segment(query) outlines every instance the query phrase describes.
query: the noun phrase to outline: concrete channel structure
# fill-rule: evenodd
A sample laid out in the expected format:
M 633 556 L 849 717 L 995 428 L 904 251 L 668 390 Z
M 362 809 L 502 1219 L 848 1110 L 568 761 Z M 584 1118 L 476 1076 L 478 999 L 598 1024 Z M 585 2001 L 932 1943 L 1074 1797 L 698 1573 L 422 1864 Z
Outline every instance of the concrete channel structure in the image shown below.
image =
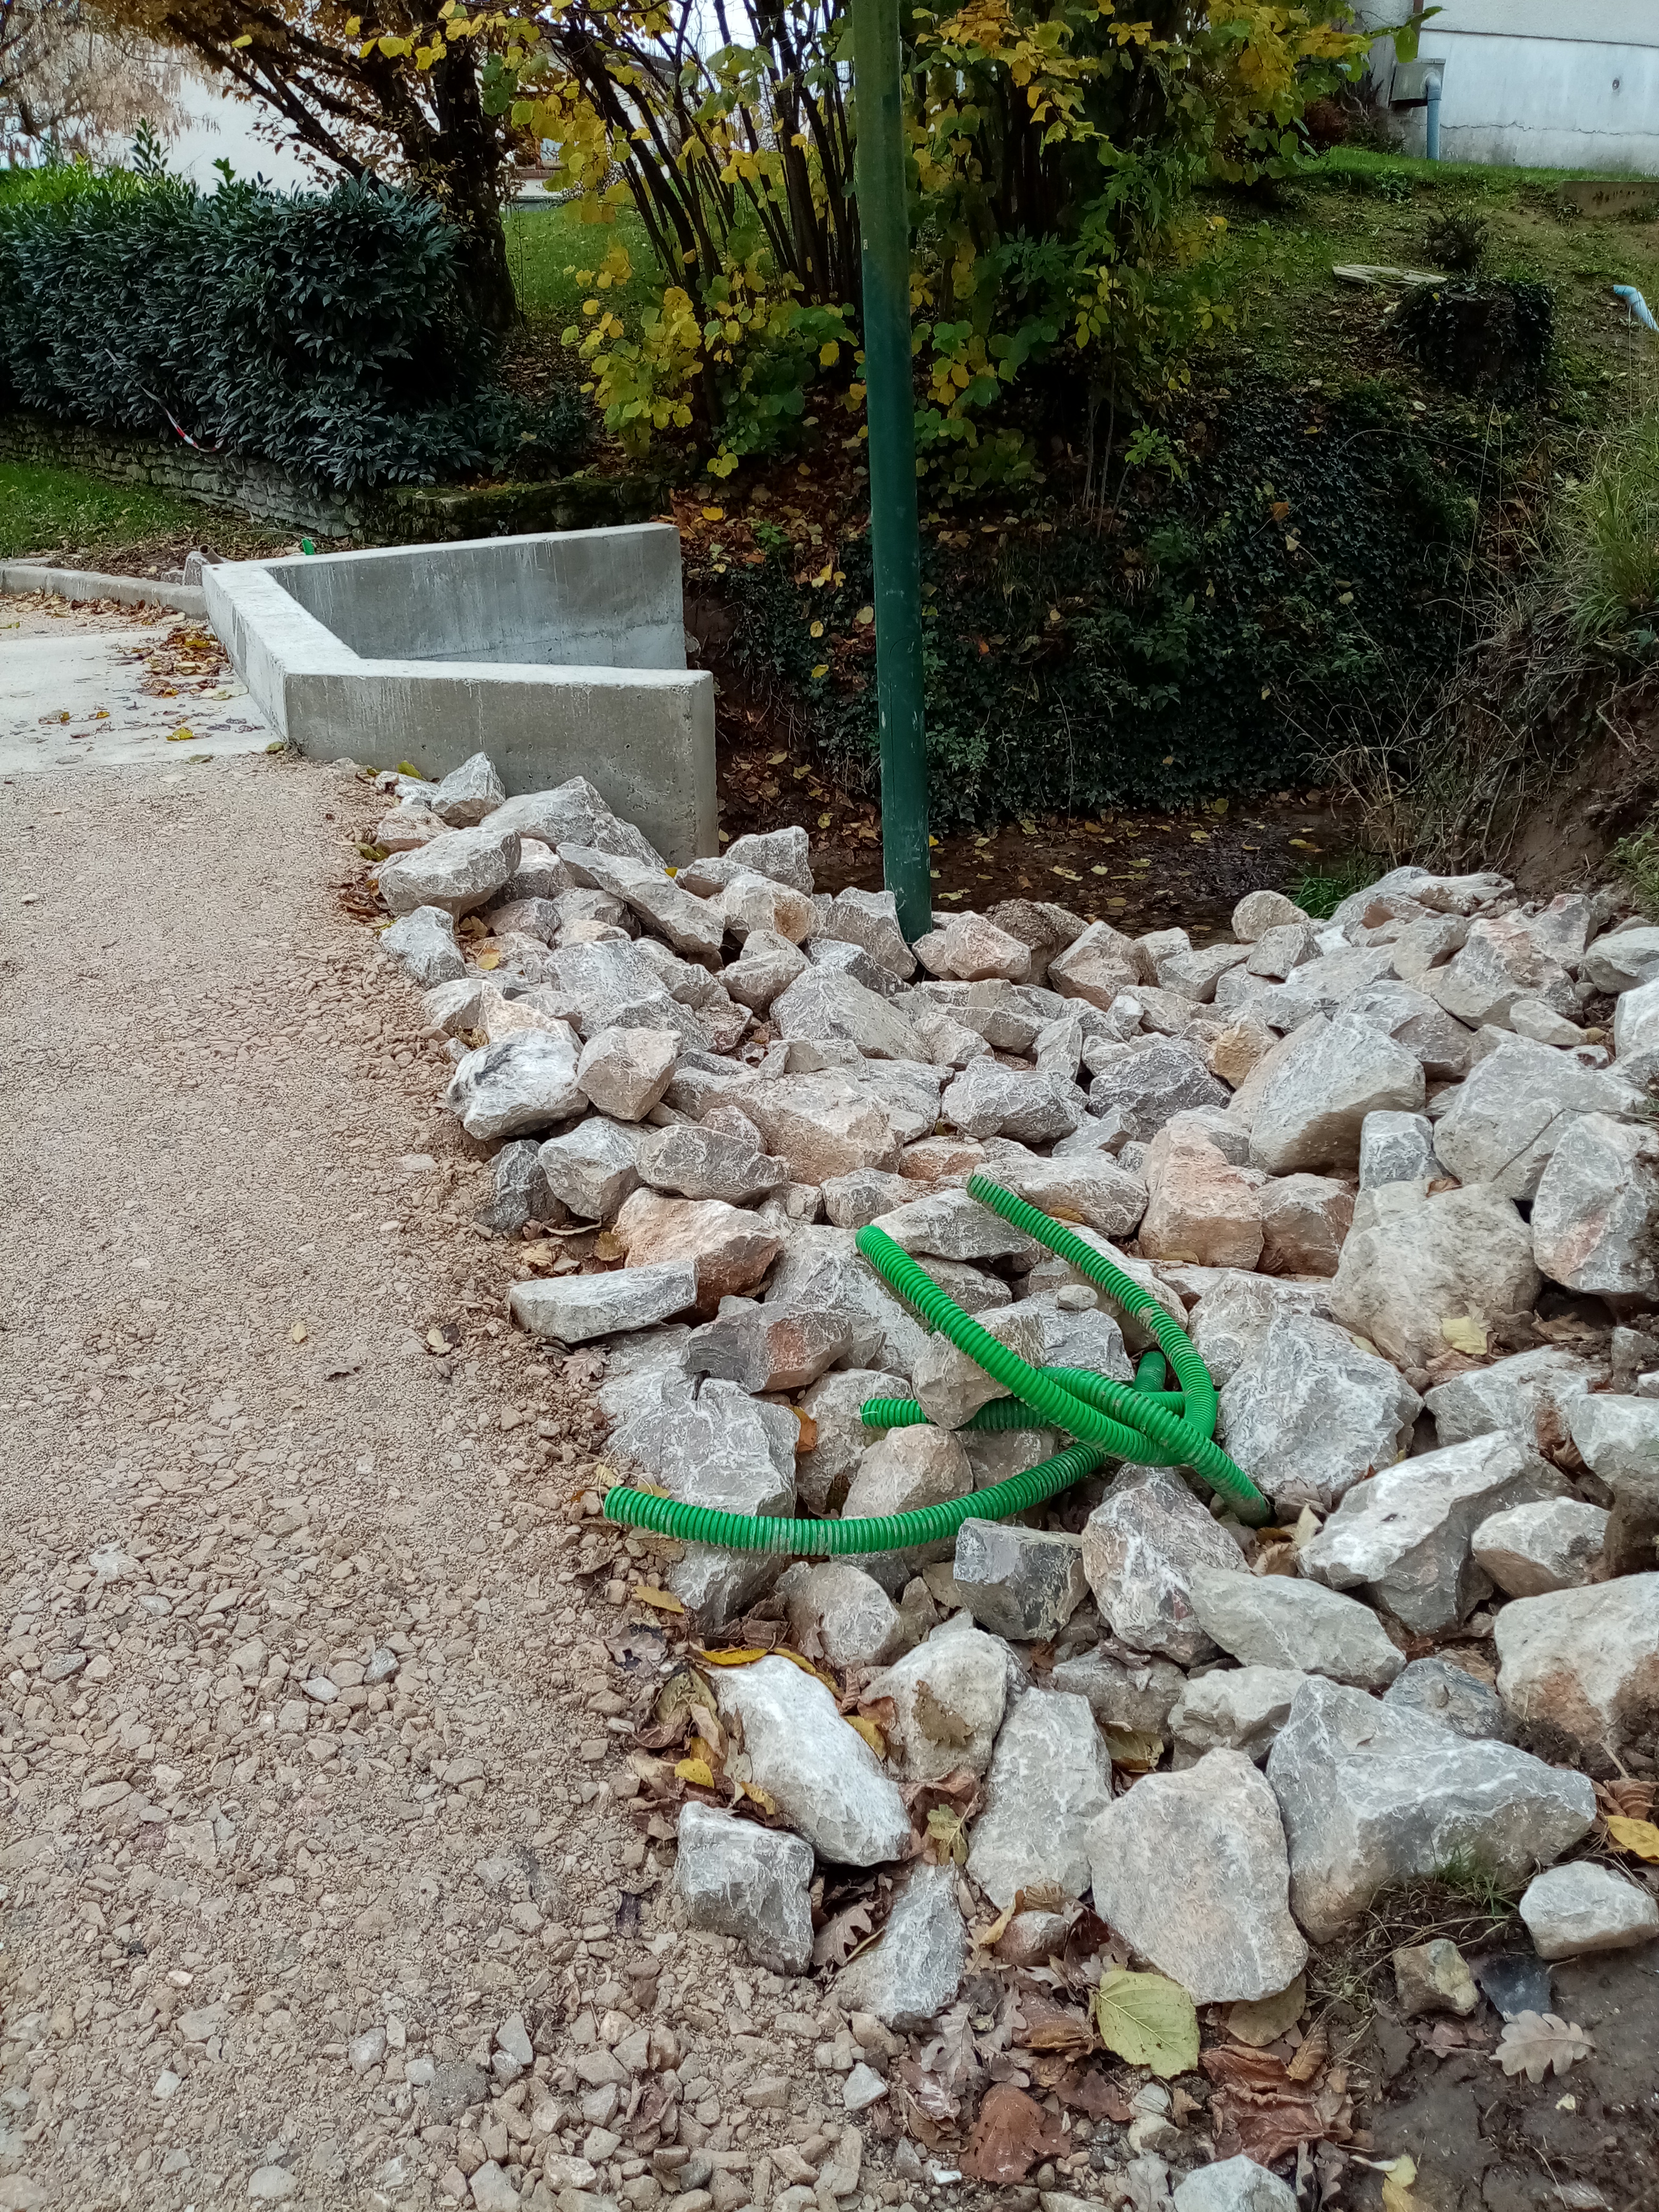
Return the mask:
M 550 788 L 578 774 L 587 776 L 617 812 L 638 824 L 672 866 L 716 849 L 714 686 L 710 674 L 686 669 L 679 538 L 672 524 L 649 524 L 211 566 L 203 573 L 209 617 L 252 696 L 275 728 L 303 753 L 385 768 L 403 761 L 438 779 L 478 750 L 489 753 L 511 794 Z

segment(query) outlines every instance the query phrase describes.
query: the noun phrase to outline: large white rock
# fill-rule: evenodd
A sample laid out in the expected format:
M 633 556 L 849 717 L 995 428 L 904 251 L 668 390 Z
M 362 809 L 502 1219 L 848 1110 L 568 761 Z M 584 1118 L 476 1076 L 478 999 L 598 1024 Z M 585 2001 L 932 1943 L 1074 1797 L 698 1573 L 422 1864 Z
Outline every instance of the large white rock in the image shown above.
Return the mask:
M 1558 1857 L 1589 1831 L 1595 1816 L 1595 1792 L 1587 1777 L 1558 1770 L 1506 1744 L 1463 1738 L 1436 1720 L 1377 1701 L 1361 1691 L 1310 1676 L 1269 1753 L 1267 1775 L 1279 1801 L 1289 1849 L 1291 1911 L 1314 1942 L 1329 1942 L 1364 1912 L 1377 1893 L 1392 1883 L 1468 1860 L 1499 1879 L 1515 1880 Z
M 1659 977 L 1659 927 L 1647 926 L 1607 933 L 1589 947 L 1582 962 L 1582 974 L 1595 989 L 1617 995 L 1644 987 Z
M 1347 1015 L 1387 1035 L 1419 1060 L 1428 1081 L 1458 1081 L 1467 1076 L 1478 1050 L 1476 1035 L 1421 991 L 1394 977 L 1383 977 L 1353 994 L 1345 1004 Z
M 506 789 L 487 754 L 476 752 L 423 796 L 426 805 L 452 830 L 476 826 L 506 799 Z
M 731 877 L 718 901 L 728 930 L 743 945 L 757 930 L 799 945 L 816 924 L 816 909 L 811 897 L 756 871 L 744 870 Z
M 750 1515 L 791 1515 L 796 1504 L 793 1449 L 797 1425 L 789 1407 L 750 1397 L 731 1382 L 711 1380 L 695 1391 L 689 1377 L 671 1369 L 640 1377 L 629 1395 L 628 1410 L 611 1431 L 606 1448 L 615 1457 L 638 1468 L 676 1498 L 690 1504 Z M 624 1280 L 634 1270 L 600 1280 Z
M 1392 1465 L 1407 1449 L 1422 1401 L 1388 1361 L 1361 1347 L 1346 1329 L 1308 1314 L 1280 1310 L 1273 1315 L 1252 1352 L 1241 1363 L 1220 1391 L 1218 1430 L 1230 1455 L 1291 1518 L 1306 1504 L 1327 1510 L 1367 1473 Z
M 1288 1907 L 1289 1869 L 1284 1832 L 1273 1792 L 1246 1753 L 1218 1748 L 1183 1772 L 1147 1775 L 1095 1818 L 1086 1832 L 1095 1911 L 1158 1970 L 1182 1985 L 1197 2003 L 1258 2000 L 1283 1990 L 1304 1967 L 1309 1953 Z
M 1529 1231 L 1511 1200 L 1480 1184 L 1428 1197 L 1403 1184 L 1389 1187 L 1396 1200 L 1391 1210 L 1369 1227 L 1356 1226 L 1347 1239 L 1330 1290 L 1332 1312 L 1346 1326 L 1369 1338 L 1385 1355 L 1402 1366 L 1424 1366 L 1447 1350 L 1443 1322 L 1458 1318 L 1492 1318 L 1530 1310 L 1540 1286 Z
M 468 1054 L 458 1065 L 444 1096 L 444 1106 L 460 1119 L 468 1134 L 480 1139 L 496 1139 L 544 1129 L 585 1111 L 588 1103 L 576 1079 L 578 1049 L 575 1036 L 562 1024 L 551 1030 L 523 1031 Z
M 1163 1736 L 1168 1733 L 1171 1713 L 1188 1687 L 1187 1676 L 1170 1661 L 1131 1651 L 1126 1647 L 1108 1643 L 1055 1665 L 1049 1678 L 1051 1687 L 1085 1697 L 1101 1726 L 1125 1732 Z
M 790 825 L 773 831 L 746 834 L 732 842 L 719 856 L 693 860 L 679 871 L 679 879 L 699 896 L 709 896 L 745 872 L 756 872 L 811 896 L 814 890 L 808 832 L 802 826 Z
M 1639 1096 L 1614 1075 L 1589 1069 L 1569 1054 L 1516 1036 L 1498 1044 L 1461 1085 L 1436 1131 L 1436 1152 L 1446 1171 L 1467 1184 L 1485 1182 L 1510 1199 L 1531 1199 L 1536 1192 L 1547 1160 L 1577 1119 L 1586 1114 L 1615 1115 L 1632 1109 Z
M 771 1001 L 769 1019 L 776 1034 L 783 1038 L 849 1043 L 867 1057 L 882 1060 L 924 1060 L 927 1057 L 915 1030 L 897 1007 L 847 974 L 828 968 L 811 968 Z
M 1359 1182 L 1362 1191 L 1389 1183 L 1431 1179 L 1437 1172 L 1433 1126 L 1425 1115 L 1380 1110 L 1367 1116 L 1361 1127 L 1359 1154 Z
M 1264 1241 L 1260 1173 L 1232 1164 L 1201 1130 L 1185 1125 L 1185 1116 L 1161 1129 L 1147 1146 L 1144 1164 L 1150 1198 L 1138 1233 L 1142 1254 L 1153 1260 L 1181 1260 L 1201 1265 L 1253 1269 L 1262 1255 Z
M 406 853 L 396 854 L 381 866 L 378 880 L 380 895 L 393 915 L 405 915 L 423 906 L 436 907 L 456 917 L 484 905 L 512 878 L 519 865 L 520 845 L 517 832 L 494 829 L 487 823 L 477 827 L 447 832 Z
M 954 1561 L 955 1589 L 979 1623 L 1000 1637 L 1020 1642 L 1051 1642 L 1088 1594 L 1079 1538 L 1066 1533 L 1031 1528 L 1016 1524 L 970 1517 L 957 1530 Z
M 836 1669 L 884 1665 L 908 1641 L 904 1620 L 880 1584 L 850 1559 L 834 1559 L 813 1564 L 800 1560 L 781 1577 L 775 1595 L 785 1606 L 796 1650 L 824 1656 Z
M 912 1200 L 890 1213 L 879 1217 L 874 1224 L 908 1254 L 967 1262 L 1007 1257 L 1029 1266 L 1044 1255 L 1037 1242 L 972 1198 L 965 1189 L 943 1188 Z
M 915 974 L 915 961 L 897 924 L 895 895 L 890 890 L 871 891 L 849 886 L 831 897 L 818 896 L 816 934 L 858 945 L 874 960 L 902 980 Z
M 1006 1709 L 1009 1672 L 1007 1654 L 1000 1638 L 975 1627 L 960 1628 L 953 1623 L 871 1679 L 864 1692 L 865 1703 L 890 1698 L 895 1717 L 888 1731 L 889 1759 L 906 1781 L 937 1781 L 959 1766 L 980 1775 L 988 1768 Z
M 1306 1674 L 1300 1668 L 1248 1665 L 1234 1668 L 1215 1668 L 1193 1678 L 1169 1716 L 1168 1726 L 1176 1746 L 1177 1767 L 1188 1766 L 1212 1749 L 1241 1751 L 1260 1765 L 1285 1720 Z
M 717 962 L 725 933 L 725 918 L 719 902 L 693 897 L 659 866 L 590 848 L 562 844 L 558 854 L 579 884 L 604 891 L 631 908 L 647 926 L 659 933 L 678 953 Z
M 869 1090 L 842 1070 L 826 1069 L 746 1085 L 741 1106 L 759 1132 L 769 1153 L 785 1159 L 793 1181 L 817 1184 L 830 1177 L 867 1167 L 894 1167 L 900 1146 L 885 1107 Z
M 1564 966 L 1545 951 L 1529 933 L 1523 918 L 1517 915 L 1473 921 L 1463 945 L 1434 980 L 1436 994 L 1445 1010 L 1474 1029 L 1487 1024 L 1507 1027 L 1510 1007 L 1521 998 L 1540 1000 L 1559 1012 L 1571 1013 L 1576 1006 L 1571 978 Z
M 1124 1170 L 1103 1152 L 1042 1158 L 1011 1141 L 997 1139 L 986 1146 L 986 1171 L 999 1183 L 1044 1211 L 1073 1216 L 1103 1236 L 1113 1237 L 1132 1236 L 1146 1209 L 1147 1193 L 1145 1181 Z
M 863 1867 L 900 1856 L 909 1837 L 909 1823 L 896 1785 L 884 1774 L 869 1746 L 840 1714 L 827 1686 L 786 1659 L 771 1656 L 750 1666 L 720 1669 L 714 1688 L 722 1717 L 738 1719 L 753 1780 L 774 1796 L 784 1815 L 823 1858 Z
M 1381 1110 L 1419 1111 L 1425 1102 L 1425 1080 L 1421 1062 L 1386 1035 L 1350 1014 L 1340 1012 L 1334 1018 L 1314 1015 L 1296 1031 L 1287 1052 L 1277 1061 L 1257 1101 L 1251 1131 L 1251 1163 L 1276 1176 L 1305 1169 L 1352 1170 L 1358 1163 L 1362 1125 L 1368 1114 Z
M 1582 1861 L 1551 1868 L 1534 1877 L 1520 1899 L 1518 1910 L 1540 1958 L 1550 1960 L 1631 1948 L 1659 1937 L 1659 1905 L 1647 1891 L 1605 1866 Z
M 1085 1119 L 1085 1109 L 1075 1085 L 1040 1073 L 1008 1068 L 989 1056 L 974 1059 L 945 1091 L 939 1104 L 942 1118 L 966 1136 L 980 1139 L 1000 1135 L 1028 1146 L 1050 1143 L 1076 1129 Z
M 921 2031 L 951 2004 L 961 1985 L 969 1954 L 968 1936 L 957 1900 L 954 1867 L 918 1863 L 904 1877 L 878 1942 L 852 1960 L 834 1983 L 834 2004 L 844 2014 L 868 2014 L 899 2034 Z
M 661 871 L 665 864 L 640 831 L 615 815 L 594 785 L 579 775 L 549 791 L 512 796 L 485 818 L 485 826 L 500 830 L 511 830 L 554 848 L 568 844 L 630 858 Z
M 1115 1118 L 1129 1139 L 1145 1144 L 1177 1113 L 1208 1106 L 1226 1107 L 1230 1095 L 1225 1085 L 1210 1073 L 1200 1052 L 1192 1043 L 1161 1036 L 1151 1044 L 1106 1062 L 1094 1078 L 1088 1102 L 1094 1115 L 1109 1122 Z M 1087 1133 L 1086 1123 L 1061 1143 L 1078 1146 Z
M 1620 1393 L 1597 1391 L 1572 1399 L 1566 1410 L 1571 1441 L 1592 1472 L 1613 1491 L 1617 1500 L 1638 1509 L 1644 1515 L 1659 1516 L 1659 1400 Z
M 1441 1721 L 1459 1734 L 1469 1737 L 1514 1741 L 1515 1726 L 1494 1690 L 1454 1662 L 1434 1656 L 1411 1661 L 1383 1694 L 1385 1703 L 1418 1712 Z
M 1534 1255 L 1540 1272 L 1567 1289 L 1596 1294 L 1611 1300 L 1648 1300 L 1659 1294 L 1659 1257 L 1655 1232 L 1659 1221 L 1659 1131 L 1591 1113 L 1577 1119 L 1562 1135 L 1537 1186 L 1531 1217 Z
M 1253 1000 L 1253 1009 L 1273 1028 L 1291 1033 L 1316 1014 L 1334 1015 L 1366 988 L 1389 975 L 1392 969 L 1390 948 L 1364 946 L 1331 951 L 1317 959 L 1297 966 L 1284 981 L 1262 989 Z
M 1644 1088 L 1659 1072 L 1659 976 L 1655 980 L 1626 991 L 1616 1000 L 1613 1019 L 1613 1044 L 1619 1074 L 1630 1084 Z
M 602 1112 L 629 1122 L 638 1122 L 659 1103 L 672 1073 L 682 1042 L 677 1032 L 637 1028 L 613 1028 L 598 1032 L 583 1048 L 577 1065 L 576 1081 L 592 1104 Z
M 1213 1648 L 1194 1610 L 1192 1589 L 1195 1571 L 1206 1567 L 1243 1575 L 1243 1563 L 1237 1547 L 1175 1474 L 1163 1468 L 1125 1467 L 1101 1505 L 1091 1513 L 1082 1534 L 1085 1571 L 1101 1611 L 1121 1641 L 1134 1650 L 1156 1652 L 1185 1667 L 1208 1655 Z
M 1529 1596 L 1587 1583 L 1601 1555 L 1609 1516 L 1606 1510 L 1569 1497 L 1510 1507 L 1483 1522 L 1474 1531 L 1471 1547 L 1474 1562 L 1507 1597 Z
M 1366 1689 L 1382 1689 L 1400 1674 L 1405 1660 L 1366 1605 L 1306 1580 L 1282 1575 L 1253 1576 L 1200 1568 L 1191 1576 L 1191 1603 L 1202 1626 L 1219 1648 L 1253 1670 L 1297 1668 Z
M 1645 1740 L 1659 1721 L 1659 1571 L 1626 1575 L 1609 1583 L 1513 1600 L 1498 1611 L 1495 1630 L 1499 1693 L 1509 1710 L 1525 1724 L 1548 1728 L 1588 1749 Z
M 1425 1393 L 1425 1403 L 1435 1419 L 1437 1442 L 1444 1446 L 1498 1430 L 1511 1430 L 1534 1449 L 1560 1438 L 1566 1430 L 1568 1407 L 1584 1396 L 1598 1372 L 1586 1359 L 1564 1347 L 1548 1346 L 1514 1355 L 1451 1378 Z
M 815 1439 L 811 1448 L 797 1450 L 797 1492 L 802 1510 L 817 1516 L 840 1506 L 865 1450 L 875 1439 L 875 1431 L 866 1427 L 862 1419 L 862 1405 L 872 1399 L 908 1396 L 909 1391 L 905 1377 L 884 1370 L 858 1368 L 829 1372 L 811 1384 L 800 1401 L 800 1409 L 812 1423 Z
M 1273 1319 L 1283 1312 L 1329 1318 L 1328 1296 L 1325 1285 L 1295 1283 L 1241 1271 L 1219 1271 L 1206 1278 L 1188 1327 L 1192 1341 L 1219 1390 L 1261 1344 Z
M 1224 2161 L 1214 2161 L 1189 2172 L 1173 2189 L 1174 2212 L 1296 2212 L 1297 2199 L 1291 2186 L 1251 2157 L 1241 2154 Z
M 453 983 L 465 976 L 465 964 L 456 938 L 453 915 L 443 907 L 428 904 L 409 909 L 380 935 L 380 949 L 398 958 L 410 979 L 424 988 Z
M 726 1810 L 690 1801 L 679 1811 L 674 1887 L 691 1928 L 736 1936 L 757 1964 L 780 1974 L 799 1975 L 811 1963 L 813 1936 L 809 1887 L 815 1869 L 812 1850 L 798 1836 L 767 1830 Z
M 696 1302 L 696 1262 L 684 1259 L 653 1267 L 529 1281 L 511 1285 L 508 1296 L 512 1316 L 531 1334 L 574 1345 L 620 1331 L 638 1329 L 690 1310 Z
M 1470 1553 L 1474 1530 L 1505 1508 L 1562 1496 L 1565 1479 L 1513 1433 L 1499 1431 L 1407 1460 L 1349 1491 L 1319 1534 L 1301 1549 L 1302 1573 L 1337 1590 L 1359 1589 L 1418 1633 L 1437 1633 L 1455 1626 L 1492 1586 Z
M 1079 999 L 1105 1012 L 1123 991 L 1150 978 L 1145 975 L 1133 941 L 1108 923 L 1097 921 L 1048 962 L 1049 986 L 1068 999 Z
M 580 1220 L 611 1223 L 629 1194 L 639 1187 L 636 1132 L 599 1115 L 589 1115 L 574 1127 L 542 1144 L 538 1162 L 550 1194 Z
M 874 1518 L 916 1511 L 964 1496 L 974 1487 L 972 1474 L 963 1443 L 950 1431 L 927 1425 L 892 1430 L 868 1446 L 848 1490 L 843 1518 Z
M 1067 1693 L 1032 1689 L 1021 1695 L 1003 1723 L 988 1773 L 984 1806 L 973 1823 L 967 1870 L 971 1878 L 1000 1906 L 1011 1905 L 1018 1890 L 1053 1884 L 1065 1899 L 1080 1898 L 1091 1879 L 1086 1842 L 1088 1826 L 1110 1801 L 1110 1762 L 1086 1699 Z
M 691 1200 L 716 1200 L 739 1206 L 783 1189 L 789 1179 L 786 1162 L 759 1151 L 750 1140 L 715 1127 L 683 1123 L 643 1132 L 635 1150 L 640 1178 L 653 1188 Z

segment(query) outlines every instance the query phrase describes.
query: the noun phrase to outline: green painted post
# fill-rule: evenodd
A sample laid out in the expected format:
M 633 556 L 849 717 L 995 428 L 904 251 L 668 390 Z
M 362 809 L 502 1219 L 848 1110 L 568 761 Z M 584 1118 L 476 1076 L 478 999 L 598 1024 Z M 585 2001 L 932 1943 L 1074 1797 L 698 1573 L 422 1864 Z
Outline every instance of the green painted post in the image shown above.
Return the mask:
M 855 176 L 862 241 L 863 316 L 881 762 L 884 882 L 896 896 L 898 922 L 911 942 L 932 927 L 909 292 L 909 270 L 897 0 L 853 0 L 853 42 L 856 99 Z

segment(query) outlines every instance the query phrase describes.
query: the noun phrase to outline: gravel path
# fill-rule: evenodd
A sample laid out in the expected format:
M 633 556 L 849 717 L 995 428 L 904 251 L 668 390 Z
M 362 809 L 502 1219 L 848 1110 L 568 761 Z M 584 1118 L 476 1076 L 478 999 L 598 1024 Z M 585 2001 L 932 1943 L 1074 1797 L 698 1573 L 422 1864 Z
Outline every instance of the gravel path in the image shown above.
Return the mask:
M 656 1851 L 618 1802 L 629 1790 L 617 1745 L 660 1644 L 607 1602 L 601 1546 L 576 1547 L 592 1434 L 582 1392 L 502 1320 L 513 1252 L 471 1225 L 488 1173 L 436 1101 L 447 1066 L 419 1030 L 418 998 L 335 898 L 364 804 L 349 770 L 258 756 L 177 774 L 84 769 L 0 785 L 0 1201 L 6 1226 L 0 1324 L 0 2207 L 434 2204 L 472 2200 L 547 2206 L 585 2148 L 599 2189 L 643 2209 L 707 2179 L 686 2212 L 772 2200 L 768 2142 L 794 2181 L 836 2147 L 837 2195 L 847 2195 L 839 2096 L 820 2111 L 806 2042 L 789 2082 L 742 2097 L 779 2053 L 771 1977 L 732 1972 L 724 1940 L 678 1935 Z M 649 2100 L 678 2049 L 679 2148 L 650 2160 L 635 2077 L 611 2129 L 572 2061 L 652 2021 Z M 500 2059 L 484 2102 L 493 2036 L 520 2014 L 539 2053 L 523 2081 Z M 796 2037 L 834 2031 L 793 1984 Z

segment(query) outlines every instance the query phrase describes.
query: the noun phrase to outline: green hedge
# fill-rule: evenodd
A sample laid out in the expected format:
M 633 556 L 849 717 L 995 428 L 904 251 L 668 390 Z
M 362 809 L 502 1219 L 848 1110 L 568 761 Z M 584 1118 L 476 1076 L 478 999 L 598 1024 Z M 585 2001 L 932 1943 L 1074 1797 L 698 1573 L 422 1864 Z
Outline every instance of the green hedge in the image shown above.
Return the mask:
M 585 435 L 581 411 L 568 403 L 534 416 L 518 399 L 489 389 L 490 344 L 464 310 L 455 234 L 431 199 L 368 181 L 345 182 L 327 192 L 280 193 L 238 181 L 207 196 L 179 181 L 60 172 L 61 190 L 0 191 L 0 400 L 61 418 L 189 438 L 207 449 L 235 451 L 344 490 L 457 477 L 511 455 L 516 471 L 569 463 Z

